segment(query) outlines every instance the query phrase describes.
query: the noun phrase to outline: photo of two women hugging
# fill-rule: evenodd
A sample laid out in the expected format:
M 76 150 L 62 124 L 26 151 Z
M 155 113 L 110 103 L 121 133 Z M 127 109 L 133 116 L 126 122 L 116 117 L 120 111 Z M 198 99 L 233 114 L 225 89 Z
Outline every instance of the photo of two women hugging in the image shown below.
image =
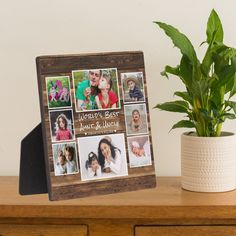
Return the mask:
M 78 140 L 80 161 L 81 169 L 81 176 L 82 180 L 94 179 L 107 178 L 119 176 L 123 176 L 128 175 L 127 166 L 125 147 L 124 134 L 113 134 L 115 135 L 104 136 L 100 136 L 81 138 Z M 90 144 L 94 144 L 93 146 Z
M 110 108 L 114 109 L 120 107 L 119 99 L 119 95 L 117 73 L 117 69 L 110 68 L 108 69 L 81 70 L 72 71 L 73 82 L 74 86 L 76 102 L 76 111 L 84 111 L 100 109 L 110 109 Z

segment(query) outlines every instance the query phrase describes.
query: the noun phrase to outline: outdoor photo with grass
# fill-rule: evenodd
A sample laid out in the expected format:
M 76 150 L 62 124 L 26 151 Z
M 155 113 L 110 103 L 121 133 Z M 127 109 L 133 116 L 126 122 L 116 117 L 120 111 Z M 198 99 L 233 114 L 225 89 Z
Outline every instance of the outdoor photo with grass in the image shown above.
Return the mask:
M 60 76 L 56 77 L 46 77 L 46 86 L 48 103 L 48 107 L 49 109 L 52 108 L 71 107 L 70 85 L 69 77 L 70 76 Z
M 72 71 L 73 85 L 75 93 L 75 98 L 76 110 L 77 112 L 82 111 L 86 111 L 106 109 L 113 109 L 120 108 L 120 100 L 118 83 L 117 68 L 108 68 L 106 69 L 98 69 L 80 70 Z

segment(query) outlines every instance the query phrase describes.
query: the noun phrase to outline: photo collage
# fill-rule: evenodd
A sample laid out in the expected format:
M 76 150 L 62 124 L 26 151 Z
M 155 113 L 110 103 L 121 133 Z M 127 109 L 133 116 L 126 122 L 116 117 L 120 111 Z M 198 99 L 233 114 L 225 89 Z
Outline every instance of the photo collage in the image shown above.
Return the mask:
M 49 118 L 51 138 L 52 145 L 53 157 L 54 170 L 55 176 L 74 174 L 79 173 L 79 170 L 75 137 L 74 120 L 72 106 L 71 93 L 70 76 L 57 76 L 55 77 L 45 77 L 46 83 L 47 98 L 49 113 Z
M 124 109 L 125 117 L 126 129 L 128 150 L 129 162 L 130 168 L 137 167 L 152 165 L 151 153 L 150 146 L 147 113 L 145 98 L 143 72 L 130 72 L 128 73 L 121 73 L 121 78 L 123 94 Z
M 150 146 L 146 103 L 145 94 L 143 72 L 138 72 L 120 73 L 120 81 L 118 78 L 118 73 L 116 68 L 104 68 L 106 69 L 71 70 L 71 76 L 63 76 L 45 77 L 47 100 L 52 148 L 54 173 L 55 176 L 79 174 L 82 181 L 105 179 L 124 176 L 128 176 L 128 168 L 134 168 L 152 165 Z M 124 109 L 124 117 L 125 127 L 123 132 L 118 132 L 111 130 L 107 135 L 101 132 L 91 136 L 86 134 L 82 137 L 78 137 L 76 131 L 75 122 L 78 114 L 108 111 L 118 111 Z M 121 95 L 123 99 L 123 108 L 121 105 Z M 121 85 L 121 92 L 119 85 L 119 80 Z M 128 146 L 126 150 L 126 142 Z M 128 149 L 128 157 L 126 151 Z

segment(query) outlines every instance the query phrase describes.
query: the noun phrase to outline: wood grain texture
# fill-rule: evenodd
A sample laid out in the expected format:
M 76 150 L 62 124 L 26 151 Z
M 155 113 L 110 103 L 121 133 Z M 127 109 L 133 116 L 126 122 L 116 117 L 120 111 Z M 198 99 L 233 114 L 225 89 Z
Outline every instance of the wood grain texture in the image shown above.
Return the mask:
M 38 64 L 40 60 L 40 66 L 38 67 L 40 75 L 47 75 L 54 74 L 61 75 L 59 74 L 69 73 L 73 70 L 79 66 L 80 69 L 91 69 L 91 65 L 94 65 L 93 69 L 100 68 L 107 68 L 107 65 L 109 65 L 109 68 L 116 68 L 129 71 L 130 69 L 143 67 L 144 63 L 143 56 L 142 52 L 138 51 L 134 52 L 119 52 L 111 52 L 95 54 L 86 54 L 70 55 L 48 56 L 40 56 L 35 59 Z
M 89 225 L 89 236 L 130 236 L 134 235 L 133 232 L 134 230 L 132 224 L 125 223 L 121 223 L 117 224 L 116 222 L 112 222 L 106 221 L 108 222 L 102 222 L 101 224 L 91 223 Z
M 36 58 L 40 99 L 41 114 L 44 140 L 44 146 L 47 175 L 47 181 L 50 200 L 58 200 L 82 197 L 104 194 L 110 194 L 115 192 L 130 191 L 148 188 L 152 188 L 156 186 L 155 180 L 153 148 L 152 145 L 147 88 L 143 54 L 140 50 L 135 52 L 119 52 L 92 54 L 48 56 L 42 56 Z M 109 134 L 113 134 L 113 129 L 107 127 L 106 124 L 116 124 L 116 129 L 115 133 L 125 133 L 125 140 L 128 171 L 128 177 L 118 179 L 112 178 L 110 180 L 94 181 L 94 183 L 87 183 L 81 180 L 80 173 L 73 176 L 75 177 L 65 176 L 55 176 L 54 171 L 54 165 L 51 135 L 50 128 L 51 127 L 47 99 L 46 86 L 45 77 L 69 76 L 70 80 L 72 109 L 74 118 L 74 128 L 76 138 L 88 136 Z M 96 118 L 96 121 L 105 128 L 97 130 L 94 128 L 87 130 L 81 128 L 95 123 L 95 119 L 88 119 L 84 121 L 80 121 L 80 115 L 83 114 L 75 111 L 75 105 L 74 89 L 72 81 L 72 70 L 92 69 L 107 68 L 117 68 L 118 80 L 118 88 L 120 96 L 121 109 L 109 110 L 110 113 L 115 112 L 119 113 L 118 117 L 110 117 L 104 120 L 106 110 L 99 111 L 101 113 L 101 118 Z M 126 132 L 122 91 L 122 85 L 120 75 L 126 72 L 143 72 L 143 77 L 147 115 L 147 124 L 151 150 L 152 161 L 153 163 L 149 173 L 147 167 L 135 168 L 130 168 L 129 163 L 127 137 Z M 90 114 L 96 114 L 98 111 L 91 111 Z M 79 159 L 79 153 L 77 155 Z
M 135 236 L 191 236 L 236 236 L 236 226 L 187 226 L 163 227 L 151 226 L 153 227 L 148 226 L 146 227 L 138 226 L 140 227 L 135 227 Z
M 110 180 L 102 181 L 89 182 L 81 184 L 82 183 L 69 186 L 65 186 L 53 187 L 52 196 L 52 198 L 59 200 L 63 200 L 65 195 L 66 196 L 71 199 L 79 197 L 82 197 L 98 195 L 109 194 L 121 192 L 134 191 L 140 189 L 150 188 L 154 188 L 156 185 L 156 177 L 154 172 L 152 175 L 148 175 L 132 177 L 130 176 L 121 177 L 114 179 Z
M 227 236 L 235 235 L 236 219 L 236 191 L 221 193 L 197 193 L 186 191 L 180 188 L 180 177 L 159 177 L 157 180 L 158 184 L 158 188 L 128 192 L 63 201 L 59 201 L 49 202 L 46 194 L 27 196 L 20 196 L 17 191 L 18 177 L 0 177 L 0 184 L 1 188 L 0 197 L 0 235 L 7 236 L 18 235 L 16 236 L 31 235 L 36 232 L 40 235 L 53 235 L 56 231 L 58 236 L 64 229 L 68 233 L 62 235 L 73 235 L 74 231 L 77 235 L 104 236 L 132 236 L 136 235 L 141 236 L 155 235 L 162 236 L 193 236 Z M 42 231 L 46 228 L 49 231 Z M 59 233 L 56 230 L 61 229 Z M 63 229 L 59 228 L 63 225 Z
M 236 222 L 236 191 L 224 193 L 197 193 L 186 191 L 181 189 L 180 178 L 169 177 L 161 177 L 157 178 L 158 188 L 142 190 L 137 191 L 77 199 L 64 201 L 52 202 L 48 201 L 47 194 L 27 196 L 20 196 L 17 189 L 18 181 L 18 177 L 0 177 L 0 184 L 2 191 L 0 193 L 0 218 L 18 217 L 22 218 L 27 217 L 37 217 L 42 218 L 46 217 L 57 218 L 72 218 L 82 219 L 86 218 L 101 219 L 135 219 L 139 220 L 146 219 L 146 222 L 163 222 L 162 220 L 173 222 L 177 219 L 190 223 L 194 221 L 203 223 L 215 221 L 224 220 L 230 223 Z
M 74 175 L 70 175 L 64 176 L 63 181 L 62 183 L 60 176 L 54 176 L 54 173 L 51 173 L 51 178 L 53 185 L 53 187 L 58 187 L 62 186 L 75 185 L 79 183 L 81 183 L 80 180 L 80 175 L 78 174 Z M 156 179 L 155 174 L 155 170 L 153 165 L 149 165 L 151 166 L 145 166 L 141 168 L 130 168 L 129 172 L 129 176 L 118 177 L 121 179 L 134 178 L 134 177 L 136 178 L 142 176 L 148 176 L 146 175 L 154 176 L 154 179 Z M 101 182 L 101 181 L 106 184 L 111 180 L 107 180 L 101 179 L 103 180 L 94 180 L 93 184 L 97 182 Z M 91 182 L 84 182 L 86 186 L 87 183 L 90 184 Z M 116 183 L 116 181 L 114 178 L 113 181 L 114 179 Z M 155 184 L 154 188 L 156 186 Z M 154 182 L 156 182 L 155 180 Z
M 23 236 L 27 235 L 34 236 L 63 236 L 67 235 L 74 236 L 87 236 L 87 226 L 79 225 L 65 226 L 67 225 L 0 225 L 0 235 L 3 236 Z

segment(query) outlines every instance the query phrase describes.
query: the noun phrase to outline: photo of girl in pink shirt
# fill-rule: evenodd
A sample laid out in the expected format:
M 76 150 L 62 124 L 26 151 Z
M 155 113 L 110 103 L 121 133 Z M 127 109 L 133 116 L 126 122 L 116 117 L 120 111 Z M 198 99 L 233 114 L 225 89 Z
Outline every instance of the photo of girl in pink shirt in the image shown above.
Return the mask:
M 55 111 L 50 111 L 50 115 L 51 133 L 51 138 L 53 142 L 58 142 L 65 141 L 74 140 L 74 127 L 73 114 L 72 110 L 56 110 L 58 111 L 53 110 Z
M 72 139 L 72 135 L 71 131 L 67 128 L 68 124 L 68 122 L 64 114 L 60 114 L 62 115 L 59 115 L 57 119 L 57 123 L 58 129 L 56 133 L 56 141 L 66 140 L 70 140 Z

